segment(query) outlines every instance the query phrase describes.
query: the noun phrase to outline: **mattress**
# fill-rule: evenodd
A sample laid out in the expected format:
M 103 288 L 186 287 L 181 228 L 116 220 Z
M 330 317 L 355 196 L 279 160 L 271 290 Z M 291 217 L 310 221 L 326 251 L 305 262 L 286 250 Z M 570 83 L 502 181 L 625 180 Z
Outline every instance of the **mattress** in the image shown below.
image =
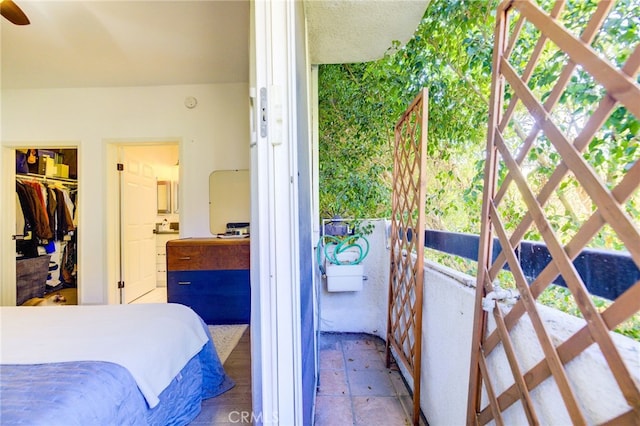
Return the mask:
M 207 326 L 196 316 L 198 325 L 207 338 L 196 354 L 189 359 L 157 396 L 157 403 L 151 405 L 133 375 L 127 368 L 114 362 L 90 360 L 38 363 L 3 363 L 0 367 L 0 417 L 2 425 L 85 425 L 89 424 L 112 425 L 180 425 L 187 424 L 200 413 L 202 399 L 216 396 L 233 387 L 233 382 L 226 374 L 214 348 Z M 32 308 L 24 308 L 36 311 L 49 308 Z M 51 307 L 55 309 L 63 310 L 69 307 Z M 2 352 L 7 351 L 3 340 Z M 3 320 L 3 332 L 7 324 Z M 122 315 L 122 309 L 116 311 Z

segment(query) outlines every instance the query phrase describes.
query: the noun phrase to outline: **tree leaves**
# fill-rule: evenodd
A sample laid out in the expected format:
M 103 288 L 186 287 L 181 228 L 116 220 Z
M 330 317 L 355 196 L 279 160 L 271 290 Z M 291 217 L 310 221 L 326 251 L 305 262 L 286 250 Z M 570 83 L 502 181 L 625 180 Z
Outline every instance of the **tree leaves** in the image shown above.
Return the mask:
M 426 213 L 431 222 L 449 230 L 478 233 L 482 193 L 495 12 L 499 0 L 432 0 L 413 38 L 404 47 L 394 42 L 385 57 L 377 61 L 361 64 L 323 65 L 319 71 L 320 141 L 320 210 L 324 218 L 339 214 L 344 217 L 388 217 L 390 213 L 394 125 L 416 94 L 425 86 L 429 91 L 428 155 L 429 159 L 428 186 L 431 197 Z M 612 188 L 640 156 L 638 131 L 640 122 L 624 108 L 619 108 L 609 119 L 584 155 L 590 164 Z M 592 47 L 618 67 L 622 66 L 640 36 L 640 0 L 620 0 L 595 39 Z M 552 112 L 564 132 L 571 137 L 578 134 L 596 104 L 605 96 L 603 89 L 579 66 L 572 76 L 567 89 Z M 545 102 L 569 58 L 549 41 L 527 85 Z M 538 138 L 522 167 L 530 172 L 535 189 L 540 187 L 560 160 L 559 155 L 546 138 Z M 580 35 L 598 3 L 592 0 L 569 0 L 560 18 L 576 37 Z M 525 67 L 540 33 L 530 25 L 525 25 L 512 55 L 523 59 L 515 64 L 520 70 Z M 522 215 L 522 205 L 512 200 L 504 204 L 505 214 L 514 218 Z M 518 109 L 518 124 L 526 133 L 534 122 Z M 636 196 L 629 201 L 627 210 L 632 214 L 640 203 Z M 552 0 L 540 0 L 541 6 L 548 11 L 555 5 Z M 576 197 L 576 188 L 565 187 L 567 197 Z
M 474 162 L 480 158 L 485 138 L 490 77 L 493 13 L 497 1 L 452 1 L 438 0 L 431 2 L 413 39 L 402 48 L 397 42 L 390 47 L 388 55 L 378 61 L 362 64 L 322 65 L 319 71 L 320 143 L 320 208 L 323 218 L 338 214 L 344 217 L 388 217 L 390 213 L 394 125 L 416 94 L 424 87 L 429 88 L 429 106 L 428 153 L 443 169 L 433 173 L 438 176 L 448 175 L 451 163 L 459 163 L 454 180 L 448 181 L 435 178 L 442 189 L 449 188 L 453 181 L 461 193 L 469 185 L 474 173 Z M 444 211 L 459 211 L 461 207 L 443 209 L 439 202 L 429 214 L 441 217 Z M 474 201 L 466 197 L 470 208 L 479 210 L 481 197 Z

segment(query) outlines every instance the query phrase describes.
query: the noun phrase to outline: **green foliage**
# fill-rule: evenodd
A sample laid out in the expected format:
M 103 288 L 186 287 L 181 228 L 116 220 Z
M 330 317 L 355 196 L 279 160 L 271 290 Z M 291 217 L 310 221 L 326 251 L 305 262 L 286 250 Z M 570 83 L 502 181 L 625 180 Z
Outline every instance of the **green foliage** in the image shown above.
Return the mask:
M 427 88 L 429 106 L 426 215 L 428 228 L 479 234 L 485 160 L 485 146 L 491 78 L 493 31 L 498 0 L 432 0 L 412 40 L 404 46 L 392 45 L 385 57 L 375 62 L 321 66 L 319 72 L 320 163 L 320 211 L 323 218 L 335 216 L 369 218 L 390 216 L 393 172 L 394 125 L 421 88 Z M 619 183 L 628 169 L 640 159 L 640 121 L 621 106 L 611 115 L 583 153 L 584 159 L 611 190 Z M 592 44 L 592 48 L 619 69 L 628 60 L 640 37 L 640 0 L 619 0 Z M 588 119 L 605 95 L 604 88 L 580 67 L 572 73 L 567 89 L 549 114 L 571 140 L 579 135 Z M 544 209 L 552 227 L 563 243 L 570 241 L 580 227 L 597 208 L 575 177 L 569 173 L 550 197 Z M 537 135 L 530 151 L 523 156 L 521 169 L 535 194 L 541 191 L 561 159 L 552 142 L 542 135 Z M 554 87 L 569 58 L 552 43 L 547 42 L 528 82 L 528 88 L 544 102 L 549 100 Z M 576 37 L 580 37 L 590 15 L 599 3 L 594 0 L 568 0 L 559 19 Z M 536 124 L 521 102 L 515 108 L 513 118 L 505 130 L 505 143 L 515 151 Z M 529 211 L 512 183 L 497 209 L 509 233 Z M 523 27 L 510 59 L 519 73 L 526 69 L 540 33 L 528 23 Z M 611 227 L 605 226 L 589 243 L 593 247 L 623 250 L 624 246 Z M 541 300 L 571 312 L 570 293 L 561 290 L 541 296 Z M 640 191 L 636 191 L 625 203 L 626 212 L 637 224 L 640 216 Z M 430 255 L 439 261 L 467 271 L 475 268 L 458 259 L 443 261 L 441 255 Z M 639 320 L 636 315 L 624 332 L 637 338 Z M 543 240 L 534 225 L 524 234 L 527 240 Z M 504 162 L 498 162 L 498 181 L 503 183 L 507 171 Z M 541 7 L 548 12 L 554 7 L 555 1 L 540 0 Z M 504 95 L 507 101 L 515 96 L 508 84 Z
M 569 289 L 562 287 L 553 285 L 544 290 L 536 301 L 545 305 L 550 306 L 577 317 L 584 318 Z M 640 342 L 640 313 L 636 313 L 613 330 L 619 333 Z M 591 296 L 591 301 L 598 311 L 602 312 L 611 306 L 611 302 L 605 299 L 595 296 Z
M 479 230 L 478 215 L 466 215 L 464 204 L 479 212 L 481 200 L 477 187 L 463 199 L 455 199 L 451 187 L 453 182 L 460 193 L 468 188 L 476 165 L 483 157 L 490 76 L 493 12 L 498 1 L 432 1 L 413 39 L 402 48 L 395 44 L 390 49 L 388 55 L 376 62 L 354 64 L 324 65 L 319 68 L 320 170 L 320 209 L 322 217 L 332 217 L 337 214 L 346 217 L 390 217 L 391 188 L 393 168 L 394 127 L 398 119 L 423 86 L 429 90 L 429 111 L 428 148 L 431 185 L 439 188 L 432 194 L 427 214 L 431 225 L 443 227 L 448 218 L 453 218 L 451 228 Z
M 338 215 L 345 217 L 378 217 L 388 215 L 390 210 L 386 207 L 391 196 L 390 189 L 392 163 L 388 162 L 391 155 L 388 135 L 380 132 L 380 122 L 384 122 L 383 104 L 375 90 L 370 90 L 363 82 L 365 78 L 366 64 L 326 66 L 320 68 L 319 112 L 321 125 L 320 162 L 320 200 L 322 217 L 331 217 Z
M 323 65 L 319 71 L 320 156 L 320 209 L 322 217 L 388 217 L 390 213 L 394 133 L 395 123 L 422 87 L 428 88 L 429 97 L 427 221 L 430 227 L 465 232 L 478 232 L 484 169 L 484 149 L 487 124 L 495 11 L 499 1 L 435 0 L 430 3 L 412 40 L 402 47 L 395 43 L 384 58 L 371 63 Z M 585 158 L 611 187 L 618 183 L 626 170 L 640 157 L 638 130 L 640 122 L 624 108 L 618 108 L 588 147 Z M 640 4 L 639 0 L 621 0 L 616 5 L 592 46 L 616 66 L 624 65 L 640 35 L 640 16 L 636 13 Z M 567 135 L 577 135 L 594 106 L 603 96 L 603 89 L 579 67 L 552 113 Z M 550 204 L 550 214 L 559 219 L 558 230 L 575 228 L 593 208 L 580 199 L 580 189 L 575 180 L 567 178 Z M 529 81 L 529 88 L 546 101 L 569 58 L 552 43 L 547 43 Z M 523 166 L 529 173 L 529 179 L 534 191 L 540 190 L 560 160 L 560 155 L 546 138 L 538 137 Z M 570 0 L 561 15 L 563 24 L 578 37 L 591 13 L 599 4 L 593 0 Z M 531 25 L 525 25 L 511 55 L 516 67 L 522 70 L 527 64 L 539 34 Z M 520 104 L 513 121 L 520 126 L 506 129 L 513 137 L 506 142 L 517 147 L 521 141 L 520 133 L 528 133 L 534 123 Z M 506 199 L 500 213 L 515 219 L 523 216 L 527 209 L 519 198 Z M 639 201 L 636 195 L 626 205 L 628 213 L 637 217 Z M 602 235 L 595 241 L 611 241 L 615 249 L 621 244 L 612 235 Z M 549 12 L 556 2 L 541 0 L 541 7 Z M 530 230 L 527 238 L 540 239 L 535 230 Z M 504 179 L 506 169 L 500 166 L 499 179 Z M 513 96 L 508 89 L 505 96 Z

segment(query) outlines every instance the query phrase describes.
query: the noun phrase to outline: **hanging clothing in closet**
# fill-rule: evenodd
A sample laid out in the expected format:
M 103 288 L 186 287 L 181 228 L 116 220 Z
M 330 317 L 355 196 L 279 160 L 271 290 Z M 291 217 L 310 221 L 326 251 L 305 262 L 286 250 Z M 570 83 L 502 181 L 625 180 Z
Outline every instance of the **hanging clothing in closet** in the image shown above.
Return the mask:
M 34 181 L 16 181 L 16 190 L 25 221 L 25 236 L 30 230 L 34 237 L 45 243 L 49 240 L 63 240 L 66 235 L 75 230 L 73 215 L 75 208 L 74 201 L 71 196 L 71 191 L 67 188 L 60 187 L 56 184 L 46 184 Z
M 18 223 L 23 224 L 23 229 L 17 229 L 16 234 L 24 237 L 16 241 L 16 248 L 21 257 L 36 257 L 44 253 L 51 254 L 47 284 L 51 287 L 76 285 L 76 222 L 73 218 L 76 212 L 77 190 L 68 188 L 57 182 L 46 181 L 42 182 L 26 179 L 17 179 L 16 186 Z
M 30 235 L 29 232 L 40 240 L 47 240 L 52 238 L 53 234 L 49 226 L 49 220 L 42 192 L 42 187 L 41 183 L 28 181 L 22 182 L 17 181 L 16 184 L 16 191 L 20 200 L 20 204 L 26 221 L 25 230 L 28 231 L 22 234 L 26 236 Z

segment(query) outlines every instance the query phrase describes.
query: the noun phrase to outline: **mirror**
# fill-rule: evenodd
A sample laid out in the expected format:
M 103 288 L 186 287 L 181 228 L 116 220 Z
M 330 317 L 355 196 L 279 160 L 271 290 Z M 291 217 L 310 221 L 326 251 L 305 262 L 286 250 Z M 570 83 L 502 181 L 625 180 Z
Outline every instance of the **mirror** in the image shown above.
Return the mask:
M 210 224 L 210 231 L 213 235 L 226 232 L 226 224 L 232 222 L 250 222 L 250 179 L 248 170 L 219 170 L 211 173 L 209 182 Z
M 157 181 L 157 210 L 158 214 L 166 214 L 171 213 L 171 181 Z

